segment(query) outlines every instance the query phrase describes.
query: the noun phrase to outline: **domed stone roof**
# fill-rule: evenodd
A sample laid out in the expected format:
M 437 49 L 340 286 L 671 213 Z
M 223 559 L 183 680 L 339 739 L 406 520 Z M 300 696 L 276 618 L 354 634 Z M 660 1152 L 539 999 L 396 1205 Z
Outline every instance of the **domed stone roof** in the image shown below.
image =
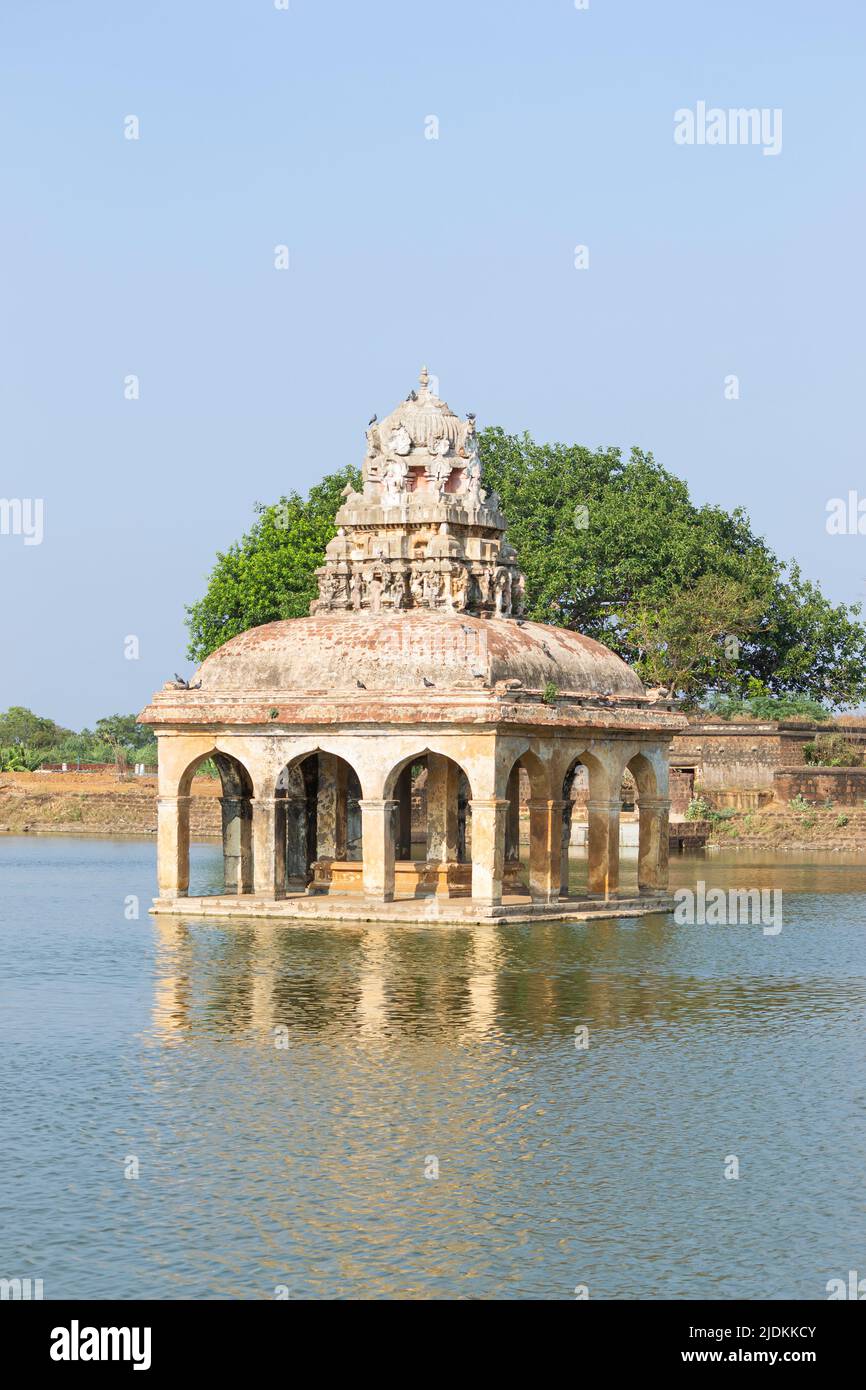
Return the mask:
M 201 681 L 201 695 L 300 692 L 426 692 L 433 701 L 437 692 L 464 689 L 482 690 L 512 681 L 515 689 L 541 690 L 551 682 L 560 694 L 644 698 L 641 680 L 618 656 L 592 639 L 565 629 L 511 619 L 483 618 L 426 608 L 410 612 L 320 612 L 309 617 L 273 622 L 247 631 L 226 642 L 203 662 L 195 679 Z

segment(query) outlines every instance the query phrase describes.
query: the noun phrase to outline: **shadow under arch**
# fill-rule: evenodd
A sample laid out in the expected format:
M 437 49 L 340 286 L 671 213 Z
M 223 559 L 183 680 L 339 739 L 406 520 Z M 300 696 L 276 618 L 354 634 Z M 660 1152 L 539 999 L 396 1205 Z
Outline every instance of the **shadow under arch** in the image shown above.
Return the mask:
M 571 872 L 570 855 L 576 804 L 584 804 L 587 808 L 587 822 L 591 817 L 590 803 L 606 796 L 609 788 L 609 778 L 606 766 L 589 748 L 574 755 L 566 766 L 560 787 L 555 789 L 561 797 L 563 805 L 562 820 L 561 877 L 560 898 L 568 898 L 570 894 Z
M 625 769 L 634 783 L 636 799 L 633 809 L 637 811 L 638 829 L 637 862 L 637 891 L 655 891 L 667 887 L 669 847 L 669 808 L 667 778 L 659 775 L 659 768 L 652 758 L 639 751 L 628 762 Z

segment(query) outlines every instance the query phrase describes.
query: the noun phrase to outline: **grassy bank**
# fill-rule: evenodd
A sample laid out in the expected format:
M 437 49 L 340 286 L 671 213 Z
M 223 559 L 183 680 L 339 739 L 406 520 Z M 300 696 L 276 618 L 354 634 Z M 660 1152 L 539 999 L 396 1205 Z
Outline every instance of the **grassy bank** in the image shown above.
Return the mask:
M 721 847 L 775 847 L 785 851 L 818 848 L 825 850 L 851 851 L 866 850 L 866 808 L 834 807 L 808 805 L 801 807 L 771 807 L 756 811 L 730 813 L 714 818 L 709 844 Z

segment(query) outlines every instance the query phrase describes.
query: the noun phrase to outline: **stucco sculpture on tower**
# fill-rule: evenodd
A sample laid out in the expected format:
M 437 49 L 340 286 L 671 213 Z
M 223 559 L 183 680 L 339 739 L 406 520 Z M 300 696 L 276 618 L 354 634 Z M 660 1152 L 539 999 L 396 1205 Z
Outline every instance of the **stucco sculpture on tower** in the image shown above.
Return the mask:
M 524 587 L 513 548 L 504 541 L 505 525 L 496 496 L 483 492 L 474 416 L 461 420 L 431 391 L 426 367 L 420 375 L 420 387 L 383 420 L 373 422 L 367 430 L 361 494 L 350 490 L 337 516 L 338 536 L 327 548 L 325 563 L 318 572 L 319 596 L 314 612 L 374 606 L 379 610 L 420 607 L 467 610 L 506 616 L 522 613 Z M 412 585 L 421 561 L 425 578 Z M 439 544 L 442 535 L 450 536 L 447 548 Z M 348 577 L 349 595 L 341 581 Z

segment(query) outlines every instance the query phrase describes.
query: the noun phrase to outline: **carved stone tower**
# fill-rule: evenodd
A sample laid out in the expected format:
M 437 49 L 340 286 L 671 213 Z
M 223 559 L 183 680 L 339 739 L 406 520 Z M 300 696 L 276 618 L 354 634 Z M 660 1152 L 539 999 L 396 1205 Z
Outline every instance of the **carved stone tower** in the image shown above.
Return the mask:
M 517 566 L 516 551 L 508 544 L 498 496 L 482 489 L 474 415 L 461 420 L 430 389 L 426 366 L 420 374 L 420 387 L 382 421 L 369 424 L 363 470 L 363 492 L 347 489 L 345 502 L 336 515 L 337 535 L 327 546 L 325 565 L 318 570 L 319 597 L 310 610 L 315 613 L 345 610 L 394 611 L 422 608 L 504 617 L 523 613 L 524 578 Z

